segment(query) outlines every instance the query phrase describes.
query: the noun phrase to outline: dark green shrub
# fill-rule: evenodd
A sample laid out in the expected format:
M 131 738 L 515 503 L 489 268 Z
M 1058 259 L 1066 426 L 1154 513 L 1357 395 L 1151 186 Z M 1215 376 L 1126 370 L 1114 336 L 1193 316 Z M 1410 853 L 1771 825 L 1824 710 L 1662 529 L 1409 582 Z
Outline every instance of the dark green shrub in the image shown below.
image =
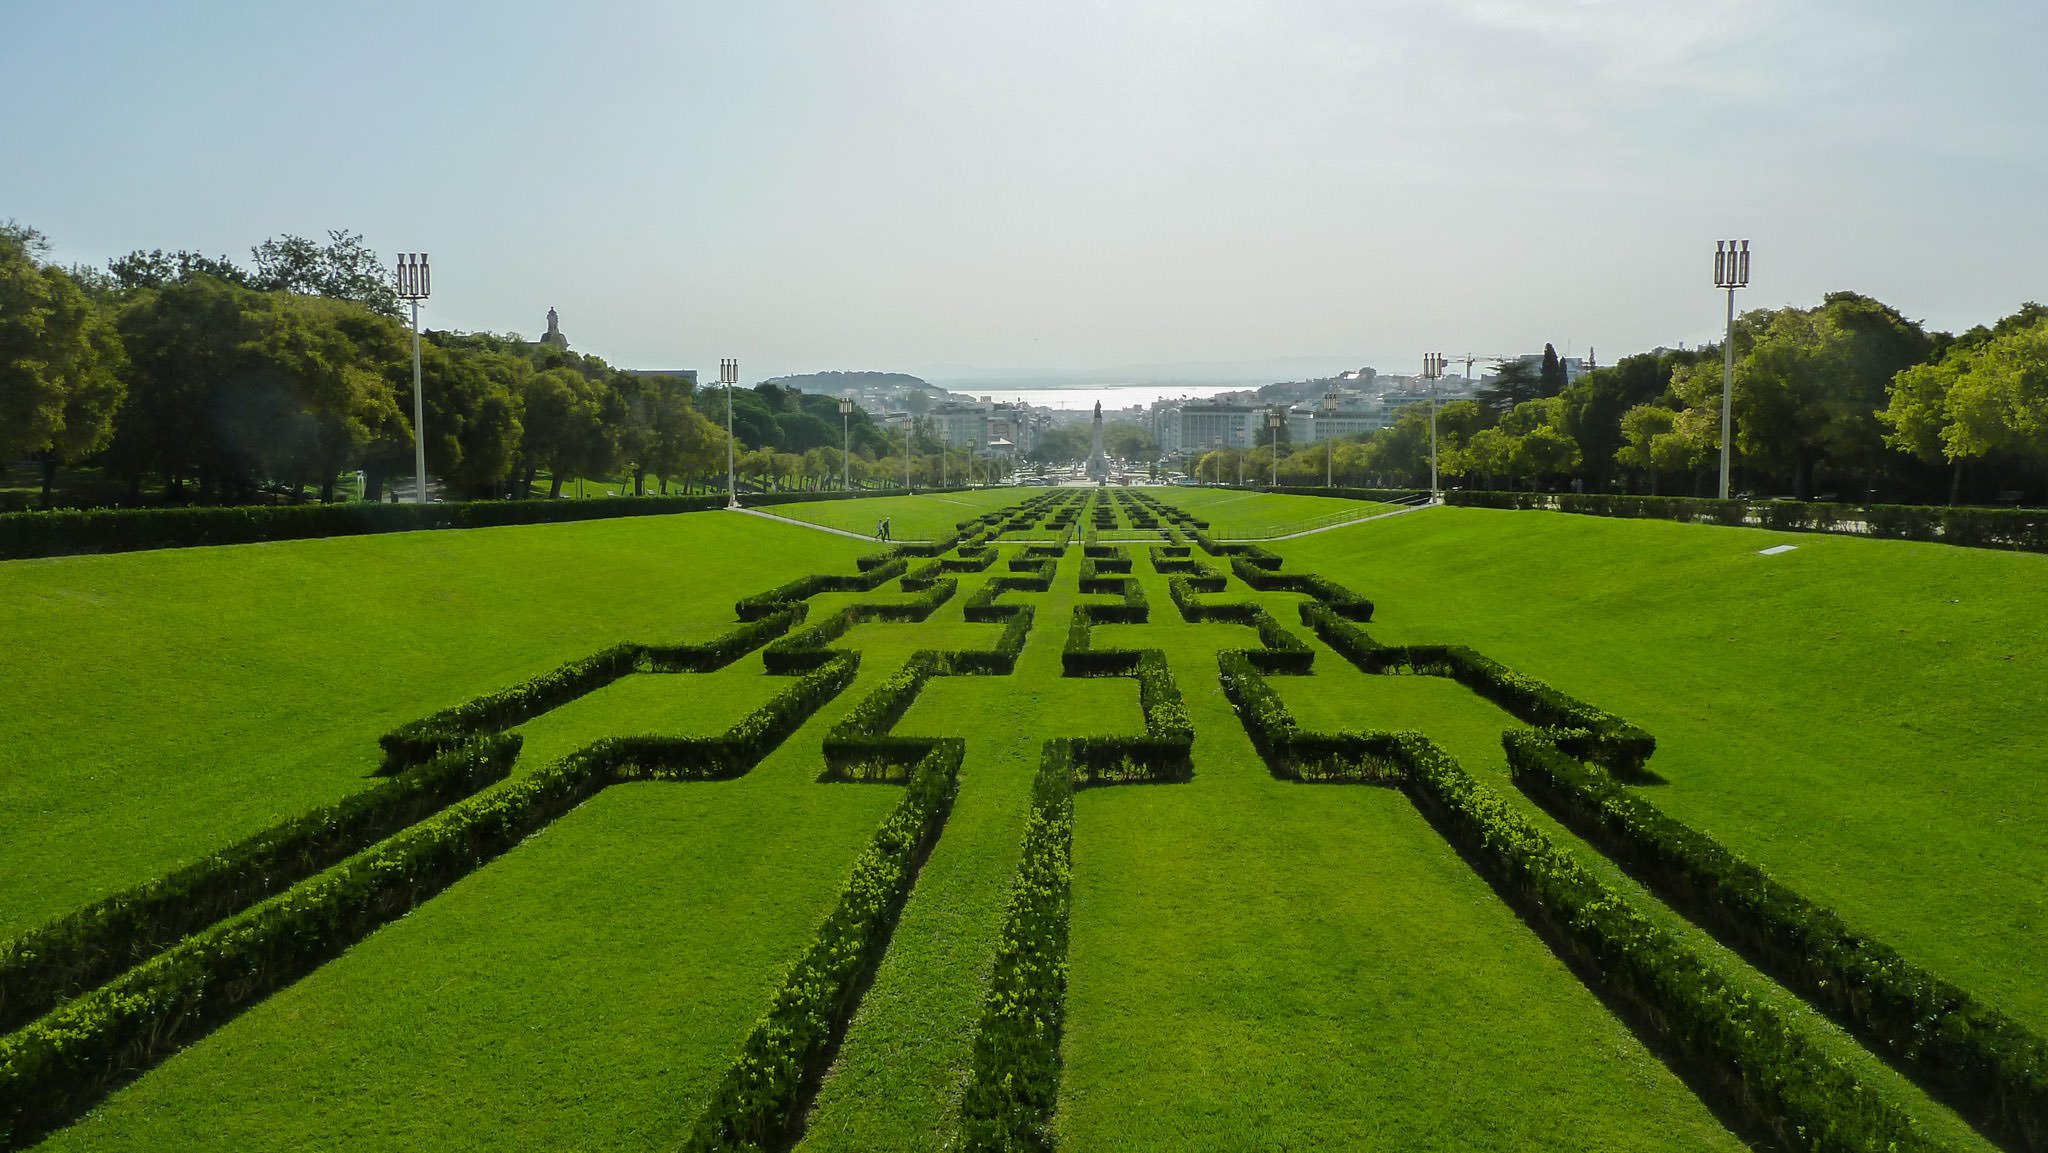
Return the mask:
M 67 998 L 91 989 L 194 932 L 242 910 L 507 776 L 521 743 L 517 735 L 496 735 L 468 740 L 367 789 L 277 825 L 171 873 L 95 903 L 0 946 L 0 1032 L 10 1031 Z
M 693 1151 L 748 1150 L 785 1145 L 794 1125 L 797 1105 L 822 1074 L 836 1038 L 842 1034 L 881 955 L 920 865 L 944 824 L 955 790 L 963 746 L 956 740 L 936 741 L 913 770 L 904 797 L 857 860 L 840 900 L 818 930 L 806 955 L 795 966 L 691 1129 L 683 1147 Z
M 1662 897 L 1850 1029 L 1873 1042 L 1879 1053 L 1954 1106 L 1975 1125 L 2017 1148 L 2039 1148 L 2048 1137 L 2048 1041 L 1903 957 L 1885 944 L 1852 932 L 1835 913 L 1780 884 L 1712 838 L 1680 822 L 1559 747 L 1556 731 L 1522 730 L 1503 734 L 1512 778 L 1532 798 Z

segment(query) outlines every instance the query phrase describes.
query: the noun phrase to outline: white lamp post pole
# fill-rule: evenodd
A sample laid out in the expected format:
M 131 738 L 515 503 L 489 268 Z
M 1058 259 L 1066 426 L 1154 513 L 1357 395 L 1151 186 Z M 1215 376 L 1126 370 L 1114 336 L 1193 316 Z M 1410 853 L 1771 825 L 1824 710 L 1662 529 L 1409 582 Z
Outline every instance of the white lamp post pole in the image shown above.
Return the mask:
M 1440 354 L 1426 354 L 1423 376 L 1429 383 L 1431 451 L 1431 491 L 1433 499 L 1441 500 L 1438 467 L 1437 404 L 1436 382 L 1441 376 L 1445 358 Z
M 397 273 L 397 295 L 410 302 L 412 327 L 416 482 L 415 503 L 426 503 L 426 472 L 424 456 L 424 433 L 419 315 L 420 301 L 431 294 L 430 270 L 427 253 L 399 254 Z
M 1269 441 L 1269 448 L 1271 455 L 1271 482 L 1270 487 L 1277 488 L 1278 435 L 1284 419 L 1278 410 L 1268 412 L 1268 424 L 1270 432 Z
M 1724 338 L 1724 387 L 1721 428 L 1721 453 L 1719 479 L 1719 496 L 1723 501 L 1730 498 L 1730 472 L 1732 433 L 1732 375 L 1733 355 L 1732 328 L 1735 312 L 1734 303 L 1736 290 L 1747 287 L 1749 279 L 1749 241 L 1717 241 L 1714 267 L 1716 287 L 1727 291 L 1726 328 Z
M 720 382 L 725 386 L 727 414 L 728 484 L 729 501 L 728 508 L 735 509 L 740 507 L 737 497 L 736 482 L 736 458 L 733 419 L 732 387 L 737 383 L 737 358 L 721 359 Z
M 1336 390 L 1332 389 L 1324 394 L 1321 402 L 1322 414 L 1325 419 L 1334 417 L 1340 398 Z M 1334 437 L 1325 433 L 1326 447 L 1326 488 L 1333 487 Z
M 851 397 L 840 397 L 839 408 L 842 415 L 843 433 L 842 491 L 850 491 L 850 413 L 854 407 Z

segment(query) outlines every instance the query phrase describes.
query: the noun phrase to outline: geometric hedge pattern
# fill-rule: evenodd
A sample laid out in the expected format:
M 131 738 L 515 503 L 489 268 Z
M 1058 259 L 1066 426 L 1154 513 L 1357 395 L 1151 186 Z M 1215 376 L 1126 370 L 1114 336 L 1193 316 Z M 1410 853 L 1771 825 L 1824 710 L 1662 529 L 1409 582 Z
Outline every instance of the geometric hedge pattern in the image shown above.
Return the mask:
M 745 773 L 854 681 L 862 654 L 840 643 L 863 620 L 922 621 L 972 581 L 965 619 L 1003 625 L 992 648 L 919 650 L 848 711 L 819 744 L 820 787 L 890 786 L 903 790 L 814 939 L 686 1136 L 690 1149 L 764 1148 L 785 1145 L 874 972 L 922 861 L 946 825 L 967 736 L 912 739 L 893 730 L 935 676 L 1008 676 L 1034 627 L 1064 627 L 1063 674 L 1136 680 L 1143 732 L 1045 741 L 963 1106 L 961 1144 L 976 1149 L 1047 1148 L 1060 1074 L 1075 790 L 1188 780 L 1195 732 L 1162 652 L 1096 644 L 1097 625 L 1145 625 L 1153 613 L 1133 566 L 1159 574 L 1181 620 L 1216 623 L 1219 682 L 1271 774 L 1290 783 L 1396 788 L 1588 984 L 1728 1118 L 1788 1149 L 1929 1149 L 1932 1139 L 1825 1053 L 1811 1022 L 1749 997 L 1721 961 L 1702 955 L 1481 784 L 1423 732 L 1307 731 L 1286 708 L 1271 679 L 1313 675 L 1318 648 L 1230 588 L 1299 593 L 1299 622 L 1332 654 L 1371 674 L 1450 677 L 1521 722 L 1502 736 L 1514 785 L 1654 894 L 1830 1017 L 1993 1139 L 2013 1149 L 2048 1150 L 2048 1044 L 1656 808 L 1635 785 L 1653 780 L 1654 737 L 1624 720 L 1456 644 L 1385 646 L 1370 636 L 1371 600 L 1254 546 L 1214 541 L 1203 522 L 1145 492 L 1061 490 L 961 523 L 955 536 L 862 557 L 857 573 L 811 575 L 737 603 L 738 626 L 706 644 L 622 644 L 386 734 L 384 777 L 372 787 L 0 946 L 0 1148 L 28 1144 L 268 993 L 299 978 L 617 781 L 718 781 Z M 627 675 L 684 676 L 716 670 L 755 653 L 785 688 L 719 736 L 607 738 L 511 781 L 519 725 Z M 1084 598 L 1066 622 L 1036 621 L 1038 596 L 1074 569 Z M 810 620 L 814 596 L 876 593 Z M 1143 539 L 1100 543 L 1112 531 Z

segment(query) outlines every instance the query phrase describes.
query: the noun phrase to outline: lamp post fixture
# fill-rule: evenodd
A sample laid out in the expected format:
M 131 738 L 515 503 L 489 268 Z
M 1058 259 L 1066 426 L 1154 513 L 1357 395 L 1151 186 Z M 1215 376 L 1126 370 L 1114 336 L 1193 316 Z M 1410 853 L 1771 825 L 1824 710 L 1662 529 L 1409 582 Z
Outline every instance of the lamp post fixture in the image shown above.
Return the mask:
M 1321 419 L 1333 418 L 1340 402 L 1339 393 L 1333 388 L 1325 393 L 1321 399 Z M 1333 488 L 1333 472 L 1334 438 L 1325 434 L 1326 446 L 1326 488 Z
M 1719 480 L 1719 496 L 1723 501 L 1730 498 L 1730 470 L 1732 435 L 1732 371 L 1733 357 L 1732 328 L 1735 311 L 1735 291 L 1748 286 L 1750 263 L 1749 240 L 1717 241 L 1714 264 L 1715 286 L 1727 292 L 1726 328 L 1724 338 L 1724 386 L 1721 427 L 1721 454 Z
M 1212 483 L 1220 485 L 1220 450 L 1223 439 L 1219 436 L 1212 436 L 1211 444 L 1212 476 Z
M 1423 376 L 1429 383 L 1431 454 L 1431 491 L 1433 499 L 1441 500 L 1438 469 L 1437 405 L 1436 381 L 1441 378 L 1445 363 L 1443 354 L 1426 354 Z
M 1284 422 L 1284 418 L 1278 410 L 1272 410 L 1267 413 L 1269 432 L 1269 448 L 1271 456 L 1271 487 L 1277 489 L 1278 440 L 1279 432 Z
M 912 491 L 911 470 L 911 443 L 914 437 L 916 418 L 914 413 L 906 412 L 905 459 L 905 493 Z
M 410 302 L 413 345 L 414 430 L 416 475 L 416 503 L 426 503 L 426 473 L 424 455 L 424 433 L 419 324 L 420 301 L 430 296 L 431 283 L 428 254 L 402 254 L 398 256 L 397 275 L 397 296 Z
M 842 417 L 843 432 L 842 491 L 850 491 L 850 414 L 855 404 L 851 397 L 842 396 L 839 400 L 839 407 Z
M 736 358 L 727 358 L 720 361 L 720 383 L 725 386 L 726 395 L 728 476 L 729 509 L 740 508 L 736 492 L 736 458 L 734 437 L 732 388 L 737 382 L 738 371 Z

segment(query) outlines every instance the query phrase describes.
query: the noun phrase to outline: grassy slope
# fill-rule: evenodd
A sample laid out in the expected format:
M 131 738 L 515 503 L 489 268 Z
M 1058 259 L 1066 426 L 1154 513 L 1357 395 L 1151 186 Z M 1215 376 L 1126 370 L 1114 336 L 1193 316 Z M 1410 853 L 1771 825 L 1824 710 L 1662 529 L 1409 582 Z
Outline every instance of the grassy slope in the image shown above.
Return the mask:
M 842 886 L 851 861 L 900 794 L 895 788 L 818 784 L 817 738 L 851 700 L 844 695 L 747 777 L 720 784 L 639 783 L 611 788 L 452 889 L 179 1055 L 46 1145 L 55 1150 L 230 1148 L 249 1150 L 355 1149 L 660 1148 L 678 1141 Z M 719 732 L 747 709 L 745 678 L 782 688 L 789 681 L 760 674 L 752 671 L 633 677 L 533 723 L 537 744 L 572 749 L 604 734 Z
M 731 626 L 733 599 L 809 570 L 849 571 L 861 543 L 722 513 L 461 531 L 430 532 L 0 563 L 0 762 L 0 937 L 13 933 L 358 787 L 377 760 L 375 736 L 399 724 L 622 640 L 709 637 Z
M 1219 539 L 1259 538 L 1300 528 L 1306 522 L 1339 514 L 1365 513 L 1384 509 L 1378 504 L 1341 498 L 1284 494 L 1270 494 L 1226 488 L 1172 488 L 1151 488 L 1152 494 L 1210 522 L 1209 534 Z
M 1051 594 L 1011 593 L 1005 599 L 1037 605 L 1033 630 L 1012 677 L 940 678 L 929 684 L 895 731 L 923 735 L 966 735 L 968 742 L 959 795 L 941 840 L 923 869 L 878 973 L 808 1119 L 805 1150 L 938 1149 L 957 1127 L 958 1100 L 973 1059 L 971 1049 L 1028 806 L 1029 789 L 1045 739 L 1059 735 L 1140 731 L 1136 681 L 1128 679 L 1069 679 L 1060 677 L 1060 654 L 1072 605 L 1078 602 L 1078 559 L 1063 562 Z M 958 617 L 965 590 L 934 619 Z
M 1270 778 L 1219 690 L 1214 651 L 1254 643 L 1248 628 L 1180 623 L 1158 578 L 1145 574 L 1155 624 L 1098 629 L 1099 643 L 1165 647 L 1197 727 L 1197 777 L 1188 785 L 1090 790 L 1077 799 L 1069 1017 L 1059 1123 L 1062 1144 L 1075 1150 L 1167 1148 L 1739 1148 L 1705 1108 L 1552 956 L 1397 793 L 1383 789 L 1297 786 Z
M 949 534 L 958 522 L 990 510 L 1018 504 L 1038 490 L 1013 486 L 932 494 L 819 501 L 767 506 L 765 512 L 872 536 L 879 520 L 889 516 L 893 538 L 900 540 L 929 540 Z
M 1380 604 L 1375 633 L 1384 639 L 1460 641 L 1644 725 L 1658 736 L 1656 801 L 1917 959 L 2042 1028 L 2048 1021 L 2048 805 L 2040 797 L 2048 755 L 2038 738 L 2048 727 L 2048 633 L 2040 626 L 2048 558 L 1920 544 L 1549 514 L 1442 509 L 1279 545 L 1290 566 L 1316 569 L 1351 583 Z M 1783 542 L 1799 546 L 1791 554 L 1761 558 L 1758 549 Z

